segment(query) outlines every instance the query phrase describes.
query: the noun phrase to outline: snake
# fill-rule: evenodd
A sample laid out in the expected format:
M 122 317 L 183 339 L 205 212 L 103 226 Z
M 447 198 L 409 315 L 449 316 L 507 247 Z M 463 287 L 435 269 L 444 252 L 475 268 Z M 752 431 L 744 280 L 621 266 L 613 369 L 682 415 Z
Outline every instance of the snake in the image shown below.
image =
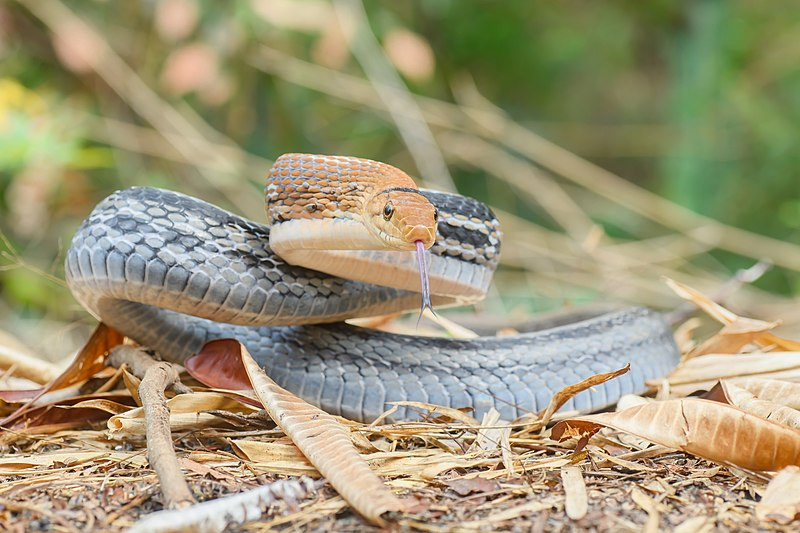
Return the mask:
M 624 394 L 645 392 L 648 381 L 662 378 L 678 363 L 679 353 L 669 324 L 662 314 L 644 307 L 620 307 L 596 312 L 572 311 L 552 322 L 542 322 L 509 335 L 454 338 L 384 332 L 348 323 L 348 319 L 397 313 L 418 308 L 425 292 L 435 308 L 475 303 L 485 295 L 500 258 L 503 230 L 489 206 L 461 195 L 418 188 L 405 172 L 385 163 L 353 157 L 287 153 L 277 159 L 269 173 L 265 190 L 266 224 L 253 221 L 189 195 L 157 188 L 133 187 L 115 192 L 99 203 L 77 229 L 64 259 L 66 280 L 76 300 L 101 321 L 171 362 L 182 364 L 212 339 L 237 338 L 277 384 L 329 413 L 369 423 L 392 409 L 391 421 L 421 418 L 420 404 L 469 410 L 479 418 L 494 410 L 507 421 L 544 409 L 558 390 L 599 373 L 630 365 L 629 372 L 576 394 L 561 408 L 583 413 L 610 407 Z

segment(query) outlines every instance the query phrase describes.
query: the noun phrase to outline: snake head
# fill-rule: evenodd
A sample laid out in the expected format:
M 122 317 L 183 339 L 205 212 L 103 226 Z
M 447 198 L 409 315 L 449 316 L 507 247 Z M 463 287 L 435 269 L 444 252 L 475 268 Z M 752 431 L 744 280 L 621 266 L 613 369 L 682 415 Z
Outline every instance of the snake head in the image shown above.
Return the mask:
M 365 224 L 372 234 L 377 237 L 389 247 L 399 250 L 414 250 L 417 246 L 416 242 L 421 242 L 425 249 L 431 248 L 436 239 L 438 212 L 435 206 L 415 188 L 396 187 L 382 190 L 371 197 L 364 206 L 364 215 Z

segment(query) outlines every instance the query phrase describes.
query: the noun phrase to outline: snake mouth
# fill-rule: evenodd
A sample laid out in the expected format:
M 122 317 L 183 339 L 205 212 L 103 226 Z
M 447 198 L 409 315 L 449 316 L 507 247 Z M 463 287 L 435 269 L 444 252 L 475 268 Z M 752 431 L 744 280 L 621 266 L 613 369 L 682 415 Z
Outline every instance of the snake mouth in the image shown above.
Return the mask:
M 404 240 L 409 243 L 414 243 L 414 246 L 418 248 L 420 243 L 426 249 L 430 248 L 435 241 L 435 230 L 432 231 L 430 227 L 422 224 L 408 227 L 404 233 Z

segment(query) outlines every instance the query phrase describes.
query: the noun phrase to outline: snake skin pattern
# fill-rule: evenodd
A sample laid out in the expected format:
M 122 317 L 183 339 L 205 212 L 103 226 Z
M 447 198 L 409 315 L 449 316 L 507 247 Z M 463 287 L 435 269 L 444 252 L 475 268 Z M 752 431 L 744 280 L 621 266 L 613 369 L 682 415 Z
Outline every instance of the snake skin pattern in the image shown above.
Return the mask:
M 368 422 L 383 413 L 392 401 L 423 401 L 453 407 L 472 407 L 478 417 L 494 406 L 506 420 L 544 408 L 555 391 L 596 373 L 610 371 L 631 362 L 631 372 L 576 396 L 564 408 L 589 412 L 613 404 L 622 394 L 642 392 L 645 380 L 661 378 L 677 363 L 678 353 L 670 330 L 660 314 L 641 308 L 624 309 L 549 329 L 513 336 L 462 340 L 396 335 L 368 330 L 336 322 L 348 317 L 367 316 L 416 308 L 419 294 L 341 279 L 285 263 L 269 249 L 269 228 L 183 194 L 151 188 L 133 188 L 112 194 L 96 207 L 76 232 L 66 258 L 66 278 L 75 297 L 96 316 L 133 339 L 158 351 L 166 359 L 180 363 L 211 339 L 237 337 L 277 383 L 329 412 Z M 472 276 L 487 283 L 496 264 L 500 245 L 498 232 L 483 224 L 495 219 L 483 204 L 459 196 L 422 191 L 441 211 L 437 239 L 431 250 L 431 268 L 461 276 Z M 403 407 L 393 415 L 397 420 L 417 415 Z

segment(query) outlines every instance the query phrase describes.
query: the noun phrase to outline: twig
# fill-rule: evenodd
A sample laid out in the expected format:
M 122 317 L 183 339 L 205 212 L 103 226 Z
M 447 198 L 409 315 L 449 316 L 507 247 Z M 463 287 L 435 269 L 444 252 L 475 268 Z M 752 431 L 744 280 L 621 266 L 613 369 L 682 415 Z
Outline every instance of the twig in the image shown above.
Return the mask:
M 259 519 L 263 513 L 263 509 L 279 500 L 294 503 L 316 490 L 323 483 L 306 477 L 302 477 L 296 480 L 281 480 L 231 496 L 200 503 L 184 509 L 158 512 L 148 515 L 129 529 L 127 533 L 163 533 L 181 531 L 188 531 L 209 533 L 223 531 L 230 527 L 240 525 Z
M 165 507 L 171 509 L 184 507 L 196 503 L 178 463 L 171 436 L 170 421 L 170 413 L 166 403 L 164 392 L 167 387 L 179 384 L 178 373 L 172 364 L 152 360 L 144 351 L 132 347 L 122 346 L 114 349 L 108 359 L 111 364 L 127 364 L 134 375 L 143 376 L 138 390 L 145 416 L 147 451 L 147 457 L 151 467 L 157 474 L 161 487 Z
M 172 443 L 168 409 L 164 389 L 177 379 L 177 372 L 171 364 L 160 362 L 150 367 L 146 372 L 139 387 L 139 393 L 143 406 L 147 431 L 147 455 L 151 468 L 157 473 L 161 486 L 165 508 L 175 508 L 187 506 L 195 502 L 184 476 L 177 462 L 177 457 Z
M 144 379 L 147 371 L 158 363 L 142 349 L 129 346 L 117 346 L 111 352 L 107 360 L 107 365 L 119 368 L 124 364 L 127 365 L 129 372 L 140 379 Z M 167 384 L 171 389 L 180 394 L 193 393 L 192 389 L 181 383 L 176 371 L 173 382 Z

